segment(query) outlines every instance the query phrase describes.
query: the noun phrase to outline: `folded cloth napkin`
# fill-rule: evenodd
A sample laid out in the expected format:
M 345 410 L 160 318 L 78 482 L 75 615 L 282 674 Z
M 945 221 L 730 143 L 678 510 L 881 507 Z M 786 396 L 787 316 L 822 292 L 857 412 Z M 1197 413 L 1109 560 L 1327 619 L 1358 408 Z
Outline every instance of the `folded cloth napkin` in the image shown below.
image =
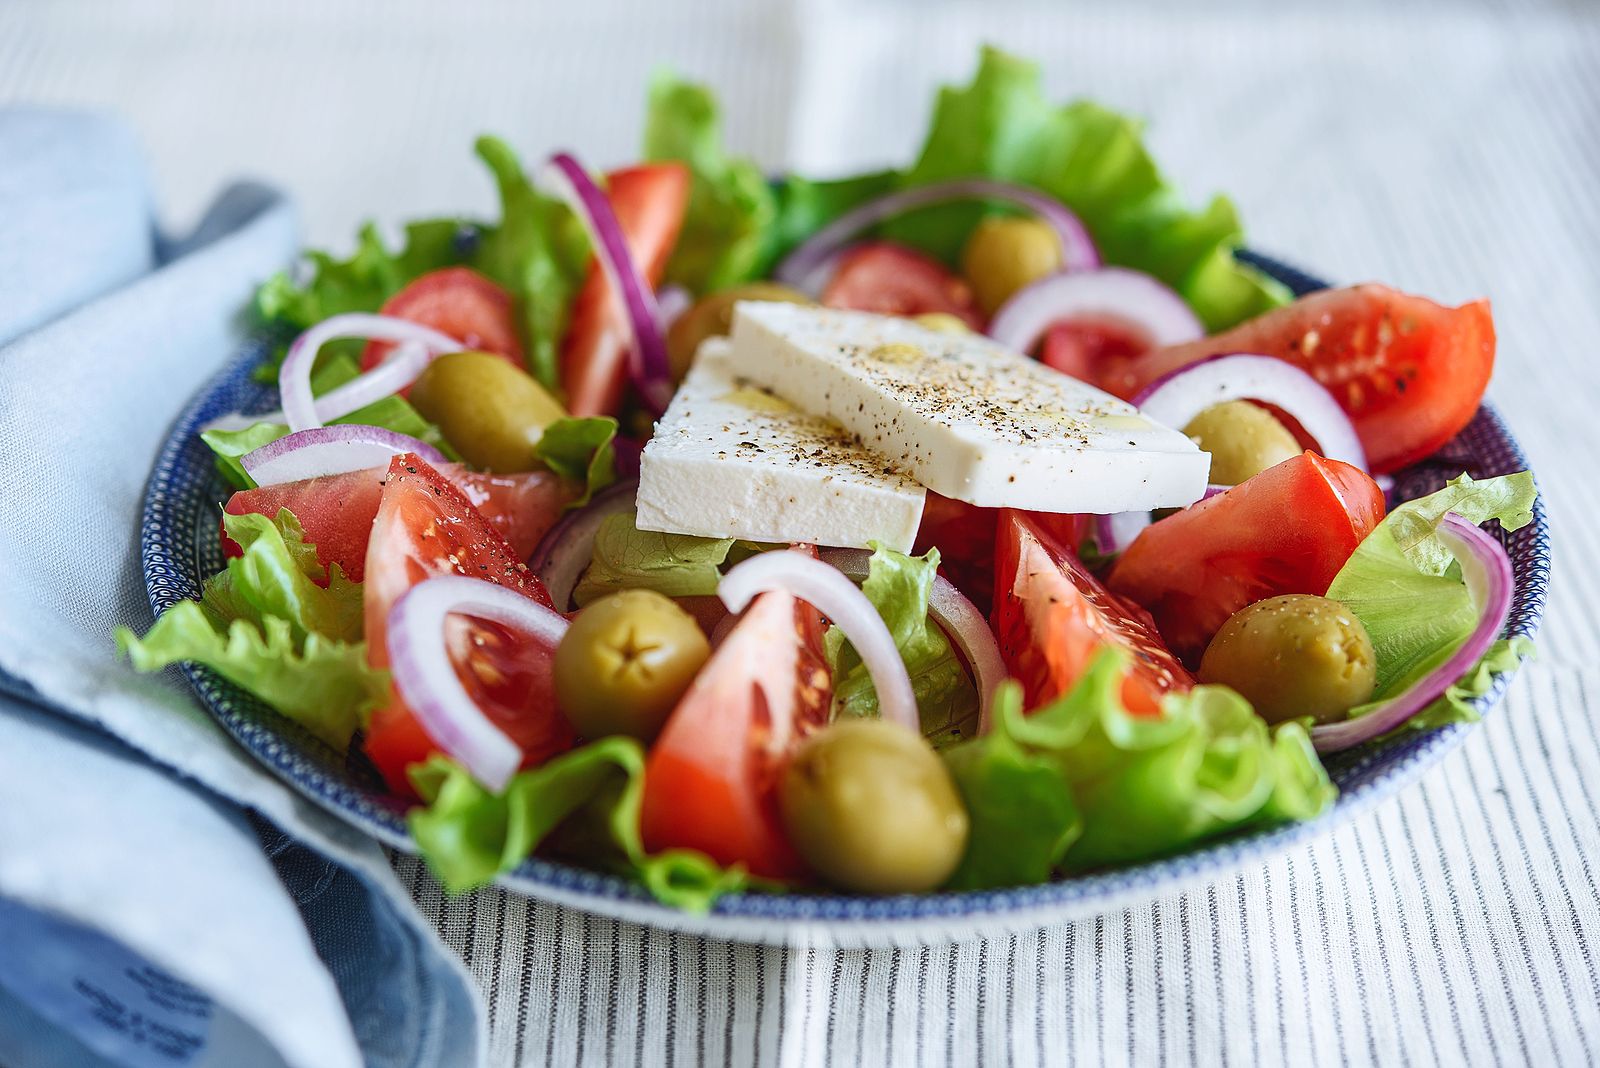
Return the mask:
M 143 631 L 151 622 L 139 558 L 139 522 L 144 485 L 160 443 L 186 398 L 239 343 L 252 287 L 289 261 L 296 246 L 293 212 L 272 190 L 246 183 L 227 190 L 188 237 L 168 242 L 155 233 L 144 169 L 128 130 L 105 118 L 40 110 L 0 110 L 0 453 L 8 458 L 0 493 L 0 965 L 0 1065 L 472 1065 L 483 1058 L 483 1017 L 469 977 L 416 913 L 378 846 L 291 791 L 252 762 L 199 708 L 180 675 L 137 676 L 115 656 L 111 630 L 122 623 Z

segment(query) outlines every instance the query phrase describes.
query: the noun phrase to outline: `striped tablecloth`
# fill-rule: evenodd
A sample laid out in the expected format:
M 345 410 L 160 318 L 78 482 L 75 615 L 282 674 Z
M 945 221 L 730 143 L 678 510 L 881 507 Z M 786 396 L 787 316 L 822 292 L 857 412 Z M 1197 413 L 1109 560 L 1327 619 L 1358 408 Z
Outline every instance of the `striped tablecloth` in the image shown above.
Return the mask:
M 450 901 L 412 859 L 395 857 L 396 870 L 483 986 L 495 1064 L 1151 1063 L 1574 1064 L 1600 1061 L 1600 667 L 1600 535 L 1600 419 L 1600 11 L 1579 3 L 1434 5 L 1134 4 L 958 4 L 596 0 L 550 12 L 525 0 L 252 5 L 40 3 L 0 4 L 0 98 L 114 105 L 140 126 L 171 218 L 186 220 L 227 176 L 252 170 L 298 193 L 313 242 L 345 243 L 357 219 L 487 207 L 491 193 L 465 151 L 477 129 L 498 129 L 529 149 L 574 143 L 598 161 L 629 155 L 650 65 L 667 61 L 723 87 L 732 138 L 766 162 L 829 170 L 901 159 L 919 138 L 932 84 L 967 74 L 981 39 L 1041 57 L 1057 93 L 1091 95 L 1150 116 L 1160 157 L 1196 196 L 1225 189 L 1242 208 L 1256 246 L 1344 282 L 1375 278 L 1450 300 L 1492 295 L 1502 346 L 1492 394 L 1532 456 L 1556 531 L 1556 580 L 1540 652 L 1487 723 L 1413 788 L 1321 840 L 1219 883 L 1110 915 L 1009 938 L 908 951 L 799 951 L 732 945 L 610 922 L 492 890 Z

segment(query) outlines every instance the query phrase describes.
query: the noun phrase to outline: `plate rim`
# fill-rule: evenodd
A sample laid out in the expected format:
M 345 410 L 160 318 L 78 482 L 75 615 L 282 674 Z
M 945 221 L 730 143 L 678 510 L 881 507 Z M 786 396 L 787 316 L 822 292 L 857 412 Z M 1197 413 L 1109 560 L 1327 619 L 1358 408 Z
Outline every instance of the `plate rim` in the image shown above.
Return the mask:
M 1183 885 L 1218 877 L 1321 835 L 1394 794 L 1463 741 L 1475 723 L 1457 723 L 1361 754 L 1339 770 L 1346 776 L 1360 776 L 1379 763 L 1388 765 L 1341 792 L 1333 807 L 1318 818 L 1222 837 L 1189 851 L 1124 867 L 1022 887 L 886 897 L 821 893 L 779 894 L 749 890 L 725 894 L 705 913 L 691 913 L 657 902 L 633 879 L 534 856 L 495 879 L 498 884 L 552 902 L 664 928 L 757 941 L 792 941 L 797 933 L 812 941 L 861 944 L 954 937 L 956 930 L 992 926 L 1014 930 L 1080 914 L 1097 913 Z M 156 614 L 198 593 L 198 567 L 185 571 L 182 533 L 196 514 L 172 509 L 174 482 L 194 482 L 193 463 L 212 470 L 208 454 L 196 457 L 197 433 L 224 392 L 243 389 L 274 335 L 252 335 L 187 401 L 163 443 L 147 484 L 141 516 L 141 557 L 150 603 Z M 272 729 L 231 709 L 266 707 L 210 670 L 187 663 L 180 665 L 210 716 L 256 759 L 303 796 L 391 848 L 413 855 L 417 852 L 399 809 L 309 761 L 305 746 L 321 746 L 291 722 L 268 711 Z M 1511 537 L 1528 545 L 1527 576 L 1518 575 L 1510 634 L 1532 638 L 1539 629 L 1548 592 L 1550 563 L 1548 518 L 1542 494 L 1536 501 L 1533 522 Z M 1279 279 L 1298 295 L 1327 286 L 1323 281 L 1265 256 L 1240 250 L 1240 259 Z M 1515 469 L 1530 469 L 1520 444 L 1493 405 L 1485 401 L 1473 421 L 1483 420 Z M 1499 676 L 1490 691 L 1472 702 L 1482 716 L 1499 703 L 1516 671 Z M 1395 748 L 1411 748 L 1390 764 Z

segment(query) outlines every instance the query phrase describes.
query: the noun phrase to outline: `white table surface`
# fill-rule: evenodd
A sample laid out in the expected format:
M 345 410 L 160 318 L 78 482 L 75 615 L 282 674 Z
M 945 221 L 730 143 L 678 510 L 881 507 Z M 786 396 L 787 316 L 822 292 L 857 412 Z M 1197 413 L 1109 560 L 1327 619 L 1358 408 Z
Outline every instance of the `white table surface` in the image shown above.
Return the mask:
M 765 950 L 643 930 L 489 890 L 450 902 L 414 861 L 397 857 L 398 872 L 483 985 L 495 1063 L 1350 1063 L 1592 1063 L 1600 1058 L 1600 734 L 1598 468 L 1600 464 L 1600 10 L 1582 3 L 1429 5 L 1112 4 L 739 3 L 626 0 L 216 4 L 0 1 L 0 100 L 112 107 L 131 118 L 146 142 L 167 219 L 186 224 L 227 178 L 259 175 L 298 195 L 309 241 L 344 247 L 359 220 L 491 207 L 491 192 L 468 152 L 474 134 L 493 129 L 529 152 L 571 144 L 599 164 L 625 160 L 634 149 L 647 73 L 665 62 L 722 87 L 731 141 L 770 166 L 792 163 L 823 172 L 903 159 L 921 135 L 932 84 L 966 76 L 983 39 L 1040 57 L 1054 93 L 1091 95 L 1151 117 L 1159 156 L 1195 197 L 1224 189 L 1238 202 L 1256 245 L 1339 281 L 1379 279 L 1448 301 L 1491 295 L 1502 345 L 1492 394 L 1526 446 L 1551 509 L 1557 552 L 1555 588 L 1539 651 L 1488 723 L 1409 791 L 1324 838 L 1229 880 L 1108 916 L 1009 939 L 898 953 Z

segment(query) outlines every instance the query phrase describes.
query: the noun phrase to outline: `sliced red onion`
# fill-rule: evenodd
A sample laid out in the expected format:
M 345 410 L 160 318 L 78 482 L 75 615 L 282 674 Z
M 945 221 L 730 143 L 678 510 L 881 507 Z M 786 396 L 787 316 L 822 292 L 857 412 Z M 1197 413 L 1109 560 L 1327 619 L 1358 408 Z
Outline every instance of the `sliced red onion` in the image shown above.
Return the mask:
M 682 286 L 669 284 L 656 291 L 658 328 L 664 338 L 673 323 L 693 304 L 693 295 Z
M 780 589 L 812 605 L 839 628 L 861 658 L 873 682 L 882 718 L 921 734 L 919 714 L 909 676 L 893 638 L 876 609 L 856 585 L 835 568 L 803 552 L 783 550 L 757 554 L 732 568 L 720 579 L 717 592 L 732 613 L 742 612 L 759 594 Z
M 629 512 L 635 507 L 637 481 L 617 482 L 599 492 L 584 506 L 568 513 L 543 536 L 528 564 L 540 578 L 557 608 L 564 611 L 570 606 L 572 591 L 592 559 L 595 537 L 602 522 L 611 515 Z
M 459 341 L 428 327 L 396 317 L 359 313 L 332 316 L 302 333 L 290 346 L 279 371 L 279 384 L 284 421 L 292 432 L 315 428 L 392 394 L 411 384 L 435 356 L 464 349 Z M 317 399 L 312 396 L 311 375 L 318 351 L 327 343 L 339 339 L 381 340 L 399 344 L 380 365 Z
M 510 589 L 485 580 L 461 576 L 440 576 L 423 581 L 405 592 L 393 605 L 387 618 L 387 640 L 393 678 L 398 693 L 434 742 L 458 761 L 484 786 L 497 793 L 504 789 L 521 764 L 523 753 L 519 746 L 485 715 L 460 681 L 446 646 L 445 621 L 452 614 L 468 615 L 531 634 L 553 645 L 564 633 L 568 624 L 564 616 Z
M 1368 468 L 1365 451 L 1349 418 L 1326 388 L 1305 372 L 1282 360 L 1254 354 L 1231 354 L 1212 357 L 1157 378 L 1132 400 L 1151 419 L 1180 430 L 1202 411 L 1217 404 L 1235 400 L 1254 400 L 1278 407 L 1294 418 L 1317 443 L 1319 455 L 1351 464 L 1366 472 Z
M 1086 317 L 1103 317 L 1133 327 L 1154 348 L 1194 341 L 1204 336 L 1204 327 L 1187 304 L 1176 292 L 1148 274 L 1119 267 L 1103 267 L 1096 270 L 1064 271 L 1045 277 L 1020 290 L 1002 305 L 991 321 L 988 332 L 994 340 L 1018 352 L 1029 353 L 1054 324 Z
M 955 201 L 977 200 L 1007 203 L 1035 213 L 1055 230 L 1061 242 L 1064 271 L 1088 270 L 1100 266 L 1100 256 L 1080 218 L 1054 198 L 1030 187 L 991 179 L 973 178 L 942 182 L 894 193 L 872 200 L 839 217 L 791 252 L 773 273 L 776 280 L 813 294 L 820 292 L 838 257 L 855 237 L 875 225 L 918 208 Z
M 1397 728 L 1431 704 L 1479 662 L 1497 638 L 1509 615 L 1513 584 L 1512 566 L 1503 548 L 1494 537 L 1456 515 L 1446 515 L 1436 531 L 1453 552 L 1480 618 L 1474 630 L 1446 661 L 1398 695 L 1356 719 L 1313 726 L 1311 734 L 1315 748 L 1321 752 L 1333 752 L 1353 747 Z
M 431 464 L 446 464 L 447 458 L 431 445 L 410 436 L 375 426 L 352 424 L 320 427 L 294 432 L 243 455 L 240 463 L 259 487 L 385 466 L 393 455 L 415 452 Z
M 623 231 L 607 197 L 572 156 L 565 152 L 554 154 L 547 162 L 544 179 L 571 207 L 589 235 L 597 261 L 630 326 L 629 376 L 637 392 L 656 415 L 664 412 L 673 391 L 659 308 L 653 291 L 634 261 Z
M 929 613 L 947 636 L 956 646 L 972 673 L 980 699 L 979 734 L 987 733 L 991 725 L 993 697 L 998 686 L 1008 675 L 993 632 L 984 616 L 958 588 L 942 575 L 936 575 L 929 596 Z M 822 559 L 856 582 L 864 581 L 870 573 L 871 552 L 860 549 L 831 549 L 823 552 Z
M 1139 534 L 1153 522 L 1151 511 L 1131 511 L 1105 515 L 1096 515 L 1093 534 L 1097 549 L 1104 556 L 1114 555 L 1125 550 Z M 1201 499 L 1204 500 L 1223 492 L 1232 487 L 1209 483 Z

